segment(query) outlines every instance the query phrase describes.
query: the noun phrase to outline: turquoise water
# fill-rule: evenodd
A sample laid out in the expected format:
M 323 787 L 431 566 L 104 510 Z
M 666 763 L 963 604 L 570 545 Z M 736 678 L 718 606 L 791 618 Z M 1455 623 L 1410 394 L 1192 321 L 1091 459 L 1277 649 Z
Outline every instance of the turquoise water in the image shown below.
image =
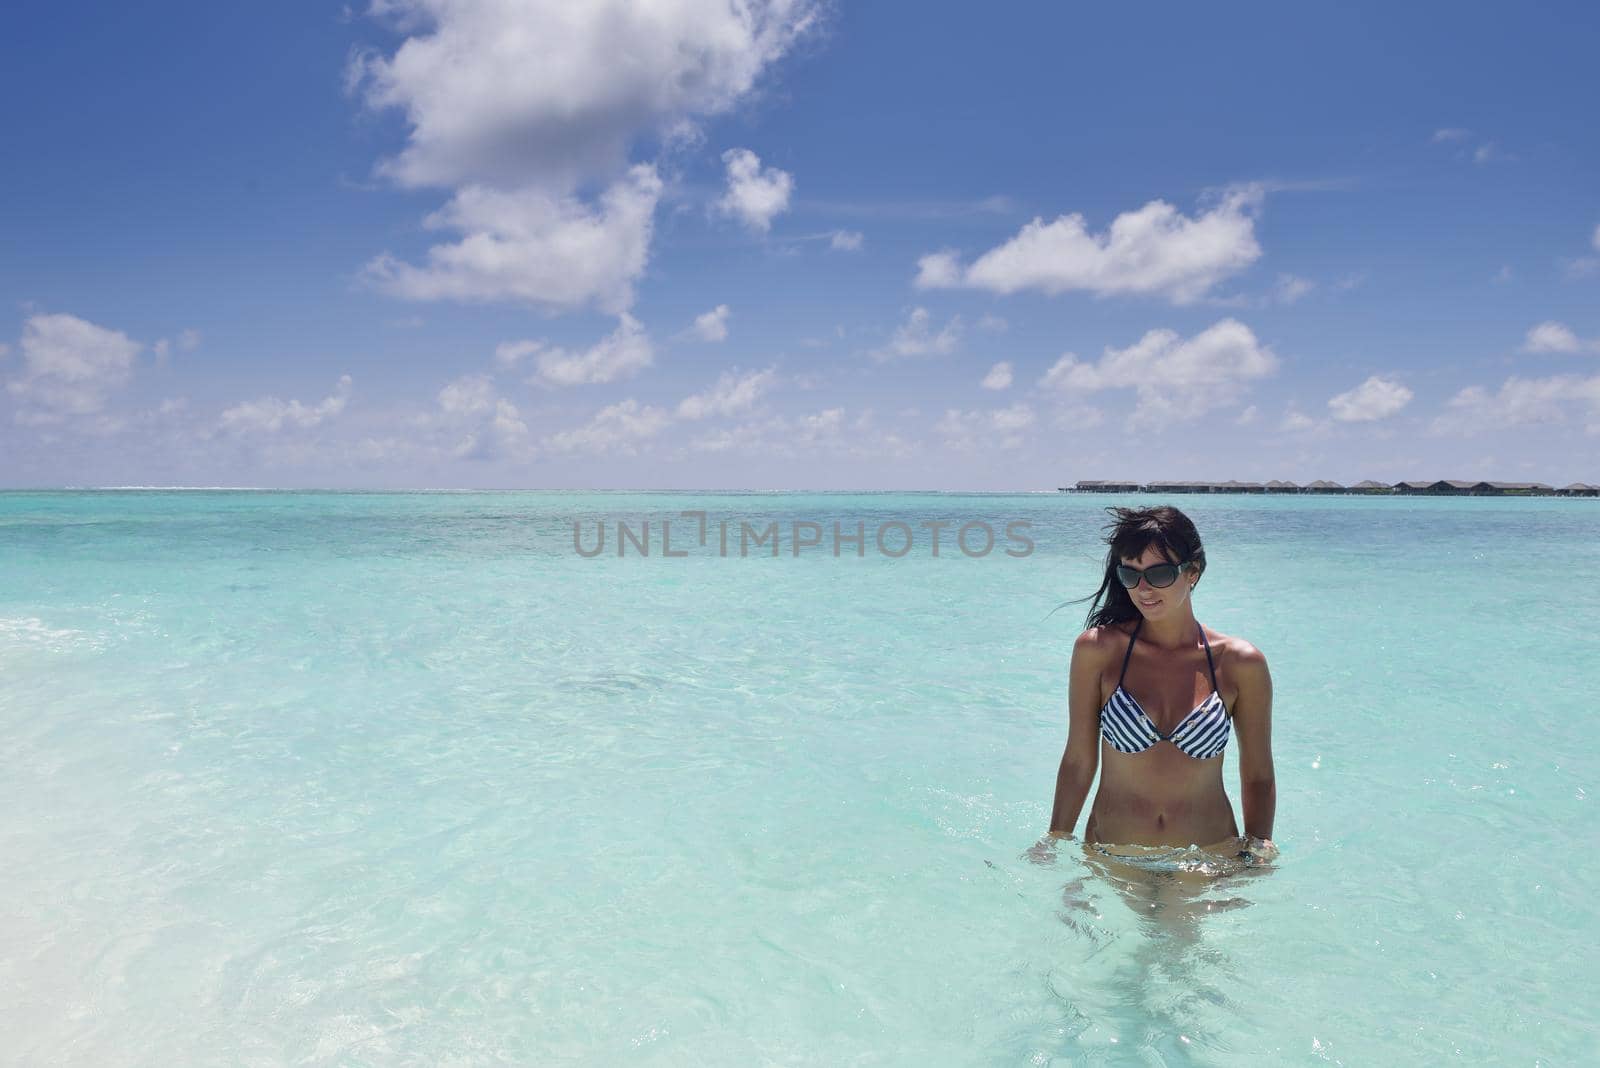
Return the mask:
M 8 883 L 0 902 L 0 1047 L 21 1063 L 124 1064 L 1221 1064 L 1244 1060 L 1528 1064 L 1595 1061 L 1595 823 L 1599 501 L 1204 497 L 1178 500 L 1205 537 L 1211 566 L 1194 602 L 1201 622 L 1259 645 L 1274 670 L 1279 863 L 1140 899 L 1063 847 L 1048 864 L 1024 856 L 1046 827 L 1065 733 L 1068 656 L 1088 604 L 1048 612 L 1098 585 L 1102 507 L 1153 496 L 69 492 L 0 494 L 0 841 Z M 717 520 L 868 524 L 867 552 L 720 556 Z M 871 544 L 879 522 L 988 521 L 1002 540 L 983 558 L 919 544 L 893 559 Z M 653 521 L 650 557 L 576 554 L 572 521 Z M 1005 557 L 1004 523 L 1028 519 L 1031 555 Z M 683 509 L 706 510 L 714 530 L 702 550 Z M 661 519 L 689 557 L 660 556 Z M 1238 805 L 1233 750 L 1224 777 Z

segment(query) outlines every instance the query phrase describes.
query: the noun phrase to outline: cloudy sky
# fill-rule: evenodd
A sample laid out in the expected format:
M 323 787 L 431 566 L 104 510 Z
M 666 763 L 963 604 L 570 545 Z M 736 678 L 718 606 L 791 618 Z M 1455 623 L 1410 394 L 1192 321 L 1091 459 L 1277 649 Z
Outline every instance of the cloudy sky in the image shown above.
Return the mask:
M 378 0 L 370 5 L 176 3 L 125 5 L 22 0 L 0 42 L 0 486 L 173 485 L 373 487 L 1048 489 L 1083 478 L 1600 480 L 1600 17 L 1591 5 L 1280 5 L 904 4 L 761 0 Z

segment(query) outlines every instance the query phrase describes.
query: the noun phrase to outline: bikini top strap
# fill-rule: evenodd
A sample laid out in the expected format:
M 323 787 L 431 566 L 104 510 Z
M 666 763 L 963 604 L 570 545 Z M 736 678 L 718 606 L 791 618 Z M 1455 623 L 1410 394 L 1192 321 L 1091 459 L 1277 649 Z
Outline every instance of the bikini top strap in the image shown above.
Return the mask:
M 1214 663 L 1208 641 L 1205 635 L 1204 628 L 1197 623 L 1205 650 L 1208 663 L 1208 668 L 1213 684 L 1213 689 L 1220 695 L 1220 690 L 1215 672 Z
M 1130 634 L 1130 638 L 1122 666 L 1117 685 L 1120 687 L 1125 676 L 1127 666 L 1137 634 L 1142 624 L 1142 616 L 1137 622 L 1135 628 Z

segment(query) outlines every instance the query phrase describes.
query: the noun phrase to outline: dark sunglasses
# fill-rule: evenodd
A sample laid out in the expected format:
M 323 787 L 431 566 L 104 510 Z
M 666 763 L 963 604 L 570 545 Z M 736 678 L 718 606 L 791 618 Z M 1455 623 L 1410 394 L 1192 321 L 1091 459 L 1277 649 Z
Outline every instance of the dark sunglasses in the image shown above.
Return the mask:
M 1181 564 L 1161 563 L 1142 570 L 1119 564 L 1115 570 L 1117 578 L 1126 589 L 1133 589 L 1137 587 L 1142 576 L 1153 588 L 1165 588 L 1174 584 L 1182 571 L 1190 566 L 1190 561 Z

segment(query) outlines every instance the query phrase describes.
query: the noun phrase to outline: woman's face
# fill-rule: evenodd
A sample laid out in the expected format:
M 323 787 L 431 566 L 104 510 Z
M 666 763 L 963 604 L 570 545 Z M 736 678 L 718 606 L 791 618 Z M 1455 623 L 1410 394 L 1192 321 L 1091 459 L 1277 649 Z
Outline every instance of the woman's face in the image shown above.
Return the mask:
M 1157 617 L 1170 612 L 1189 596 L 1197 579 L 1192 569 L 1184 569 L 1173 584 L 1164 588 L 1151 587 L 1147 578 L 1140 577 L 1138 587 L 1126 590 L 1130 597 L 1146 617 Z M 1156 545 L 1150 545 L 1136 561 L 1120 557 L 1122 563 L 1141 570 L 1164 563 L 1175 564 L 1179 562 L 1168 557 Z

